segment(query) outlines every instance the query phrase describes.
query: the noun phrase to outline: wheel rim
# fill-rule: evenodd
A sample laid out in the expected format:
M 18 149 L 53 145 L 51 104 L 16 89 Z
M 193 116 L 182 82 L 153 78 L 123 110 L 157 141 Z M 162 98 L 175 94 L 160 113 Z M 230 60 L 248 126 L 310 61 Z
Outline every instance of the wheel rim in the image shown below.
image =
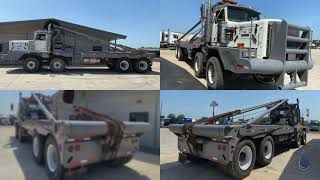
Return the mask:
M 38 137 L 35 137 L 33 140 L 33 152 L 35 157 L 38 157 L 39 155 L 39 142 Z
M 130 65 L 129 66 L 129 62 L 127 61 L 121 61 L 120 64 L 120 69 L 124 71 L 128 70 Z
M 209 66 L 208 73 L 208 79 L 211 84 L 215 83 L 214 82 L 214 77 L 215 79 L 214 72 L 214 67 L 211 63 Z
M 31 69 L 32 70 L 36 68 L 36 63 L 33 61 L 28 61 L 26 65 L 28 69 Z
M 62 65 L 62 63 L 58 61 L 54 62 L 53 65 L 54 69 L 61 69 Z
M 252 162 L 252 158 L 253 154 L 252 149 L 248 146 L 247 145 L 243 147 L 242 148 L 240 151 L 238 160 L 240 169 L 243 170 L 247 170 L 250 166 Z
M 47 163 L 48 167 L 51 172 L 55 172 L 56 171 L 58 162 L 57 161 L 57 153 L 56 149 L 54 145 L 50 144 L 47 149 Z
M 264 145 L 264 155 L 265 159 L 270 159 L 271 158 L 273 149 L 272 144 L 270 141 L 267 141 Z
M 140 70 L 144 71 L 147 70 L 148 66 L 147 62 L 143 61 L 140 61 L 138 65 Z
M 199 65 L 198 58 L 196 58 L 195 61 L 195 71 L 198 72 L 200 68 Z

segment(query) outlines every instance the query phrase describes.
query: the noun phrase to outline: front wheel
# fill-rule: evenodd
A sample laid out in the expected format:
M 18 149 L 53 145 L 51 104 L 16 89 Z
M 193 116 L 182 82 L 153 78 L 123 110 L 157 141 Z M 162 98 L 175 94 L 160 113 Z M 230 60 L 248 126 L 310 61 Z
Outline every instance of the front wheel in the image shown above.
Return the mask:
M 55 140 L 51 135 L 46 141 L 45 148 L 45 164 L 47 171 L 48 176 L 50 180 L 59 180 L 63 178 L 64 169 L 62 165 L 60 163 L 60 155 L 59 151 L 58 146 Z
M 40 63 L 38 59 L 33 57 L 29 57 L 25 59 L 23 63 L 23 68 L 26 72 L 33 73 L 37 72 L 40 68 Z
M 219 61 L 216 57 L 212 57 L 208 60 L 206 68 L 206 76 L 207 86 L 209 90 L 222 89 L 224 88 L 224 81 L 223 72 Z
M 245 140 L 237 144 L 235 149 L 232 162 L 230 162 L 228 169 L 233 177 L 237 179 L 242 179 L 250 175 L 251 172 L 254 166 L 256 158 L 256 149 L 254 143 L 250 140 Z
M 260 143 L 258 153 L 257 163 L 263 166 L 265 166 L 271 163 L 272 160 L 274 155 L 274 141 L 272 137 L 270 136 L 266 136 Z
M 307 140 L 306 133 L 307 132 L 303 132 L 301 141 L 301 145 L 305 145 Z
M 301 145 L 301 137 L 300 133 L 296 133 L 295 138 L 292 144 L 293 147 L 295 148 L 299 148 Z

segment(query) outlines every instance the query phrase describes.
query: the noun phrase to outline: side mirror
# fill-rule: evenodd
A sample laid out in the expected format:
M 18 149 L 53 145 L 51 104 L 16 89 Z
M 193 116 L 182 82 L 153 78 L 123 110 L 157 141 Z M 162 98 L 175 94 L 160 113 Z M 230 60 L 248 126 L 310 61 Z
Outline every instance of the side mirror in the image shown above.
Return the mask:
M 201 17 L 202 19 L 206 18 L 207 14 L 206 9 L 206 5 L 204 4 L 202 4 L 200 9 L 201 13 Z
M 69 104 L 73 104 L 74 98 L 74 90 L 65 90 L 63 93 L 63 102 Z

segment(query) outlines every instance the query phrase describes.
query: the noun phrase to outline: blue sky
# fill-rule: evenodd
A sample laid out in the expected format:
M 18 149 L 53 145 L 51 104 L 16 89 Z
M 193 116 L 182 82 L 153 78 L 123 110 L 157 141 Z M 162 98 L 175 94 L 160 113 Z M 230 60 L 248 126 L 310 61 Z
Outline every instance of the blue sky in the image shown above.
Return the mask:
M 296 24 L 311 27 L 314 32 L 314 38 L 320 39 L 320 17 L 319 13 L 320 1 L 318 0 L 309 0 L 305 1 L 297 0 L 237 0 L 240 4 L 249 5 L 253 7 L 259 11 L 265 16 L 271 18 L 286 19 L 289 23 Z M 160 11 L 161 30 L 170 28 L 173 31 L 180 31 L 185 32 L 195 24 L 199 20 L 200 12 L 200 4 L 208 0 L 194 0 L 190 1 L 180 0 L 161 0 L 160 4 L 161 12 Z M 212 1 L 217 3 L 217 0 Z
M 43 94 L 50 95 L 54 94 L 57 91 L 0 91 L 0 100 L 1 98 L 0 105 L 0 115 L 4 115 L 5 116 L 10 114 L 14 114 L 17 110 L 18 108 L 19 96 L 19 92 L 22 92 L 22 96 L 26 97 L 30 96 L 32 92 L 36 93 L 39 92 Z M 14 109 L 12 112 L 10 109 L 10 104 L 14 103 Z
M 159 19 L 159 15 L 160 11 L 159 6 L 159 0 L 79 0 L 2 0 L 0 8 L 0 22 L 22 20 L 50 18 L 55 18 L 83 25 L 121 34 L 128 36 L 127 40 L 121 41 L 120 42 L 131 47 L 152 46 L 159 46 L 159 28 L 160 24 Z
M 320 91 L 161 91 L 162 113 L 163 115 L 167 115 L 170 113 L 179 114 L 183 114 L 187 117 L 195 118 L 208 117 L 212 115 L 212 107 L 209 106 L 213 99 L 218 103 L 218 107 L 216 107 L 216 113 L 221 113 L 238 109 L 247 108 L 253 106 L 270 102 L 275 100 L 284 99 L 289 99 L 289 102 L 295 102 L 298 97 L 300 102 L 300 107 L 305 113 L 308 107 L 310 111 L 310 119 L 320 120 L 320 113 L 319 109 L 320 103 Z

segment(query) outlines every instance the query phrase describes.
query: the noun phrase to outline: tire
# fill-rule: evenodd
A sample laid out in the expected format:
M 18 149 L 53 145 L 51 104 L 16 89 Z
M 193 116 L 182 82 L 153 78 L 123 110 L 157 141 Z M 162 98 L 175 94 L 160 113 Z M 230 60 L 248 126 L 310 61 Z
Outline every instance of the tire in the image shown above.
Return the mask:
M 301 145 L 301 137 L 300 133 L 297 133 L 295 136 L 295 140 L 293 141 L 292 146 L 295 148 L 299 148 Z
M 147 73 L 150 69 L 150 63 L 148 59 L 144 58 L 140 59 L 138 59 L 135 63 L 135 70 L 139 73 Z
M 177 46 L 176 52 L 176 56 L 179 61 L 185 61 L 186 59 L 186 57 L 184 53 L 182 48 L 178 47 Z
M 207 86 L 209 90 L 222 89 L 224 88 L 224 81 L 223 72 L 219 61 L 216 57 L 212 57 L 208 60 L 206 68 L 206 76 Z
M 66 64 L 64 60 L 60 58 L 53 58 L 50 62 L 50 68 L 51 72 L 56 73 L 60 73 L 64 71 L 65 71 Z
M 23 67 L 24 71 L 28 72 L 29 73 L 33 73 L 37 72 L 40 68 L 40 63 L 38 59 L 34 57 L 26 57 L 28 58 L 24 59 L 23 63 Z
M 242 179 L 250 175 L 251 172 L 255 164 L 256 156 L 256 149 L 254 143 L 250 140 L 245 140 L 241 142 L 236 146 L 233 157 L 233 161 L 229 163 L 228 168 L 229 172 L 234 178 L 238 179 Z M 247 160 L 246 158 L 251 159 L 251 163 L 249 163 L 250 161 L 246 163 L 244 163 L 241 167 L 239 162 L 240 160 L 240 158 L 244 158 L 245 162 Z M 251 158 L 248 156 L 250 153 L 250 149 L 251 151 Z M 247 153 L 244 152 L 248 152 L 247 156 L 243 156 Z M 241 153 L 241 157 L 240 156 L 240 151 Z
M 17 128 L 18 132 L 18 139 L 20 143 L 25 142 L 26 137 L 24 136 L 23 135 L 23 130 L 24 132 L 23 128 L 19 127 Z
M 260 143 L 257 156 L 257 163 L 263 166 L 269 165 L 272 161 L 274 154 L 274 141 L 272 137 L 270 136 L 266 136 L 268 137 L 263 138 L 261 142 Z
M 133 156 L 129 156 L 127 157 L 122 157 L 109 161 L 106 162 L 106 165 L 109 167 L 116 168 L 114 167 L 119 167 L 124 165 L 130 161 L 132 160 Z
M 194 73 L 196 77 L 201 78 L 205 77 L 205 71 L 203 63 L 204 62 L 203 60 L 204 58 L 203 53 L 199 52 L 197 53 L 196 54 L 194 60 Z
M 32 152 L 34 159 L 38 165 L 39 163 L 40 165 L 44 163 L 44 137 L 40 135 L 37 133 L 33 136 L 32 143 L 33 150 Z
M 126 73 L 130 72 L 132 67 L 131 68 L 131 63 L 129 59 L 125 58 L 120 58 L 122 59 L 118 59 L 115 66 L 116 71 L 122 73 Z
M 45 165 L 49 179 L 52 180 L 59 180 L 63 179 L 64 172 L 64 168 L 63 167 L 60 163 L 60 154 L 58 150 L 58 146 L 55 140 L 52 136 L 49 136 L 46 141 L 45 148 L 45 152 L 44 156 L 45 161 Z M 56 159 L 52 157 L 56 155 Z
M 306 133 L 307 132 L 303 132 L 302 135 L 301 141 L 301 145 L 305 145 L 307 140 Z

